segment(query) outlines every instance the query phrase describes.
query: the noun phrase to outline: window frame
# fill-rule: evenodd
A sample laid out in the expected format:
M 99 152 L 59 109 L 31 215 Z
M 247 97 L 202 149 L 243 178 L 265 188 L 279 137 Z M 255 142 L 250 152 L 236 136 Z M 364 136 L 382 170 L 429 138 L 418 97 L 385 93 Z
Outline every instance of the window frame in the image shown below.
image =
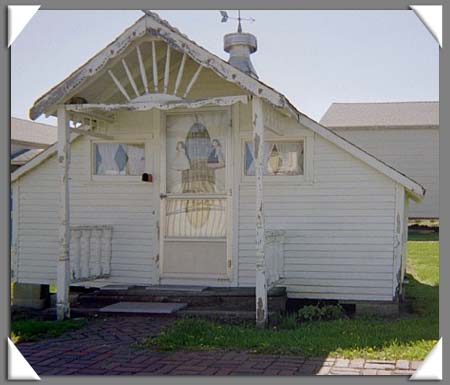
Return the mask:
M 129 139 L 123 138 L 124 139 L 104 140 L 90 140 L 90 181 L 115 182 L 119 183 L 126 182 L 142 182 L 142 175 L 99 175 L 95 174 L 96 158 L 95 146 L 99 144 L 108 144 L 112 143 L 138 145 L 142 145 L 144 148 L 145 165 L 144 172 L 148 172 L 148 145 L 146 140 L 133 139 Z
M 263 181 L 272 184 L 312 184 L 312 178 L 313 144 L 313 138 L 303 134 L 302 136 L 276 137 L 269 136 L 265 138 L 265 142 L 295 143 L 303 141 L 303 174 L 299 175 L 263 175 Z M 244 167 L 245 163 L 245 146 L 248 141 L 252 142 L 252 137 L 246 136 L 241 137 L 240 155 L 241 157 L 240 167 L 241 183 L 255 183 L 255 176 L 246 175 Z

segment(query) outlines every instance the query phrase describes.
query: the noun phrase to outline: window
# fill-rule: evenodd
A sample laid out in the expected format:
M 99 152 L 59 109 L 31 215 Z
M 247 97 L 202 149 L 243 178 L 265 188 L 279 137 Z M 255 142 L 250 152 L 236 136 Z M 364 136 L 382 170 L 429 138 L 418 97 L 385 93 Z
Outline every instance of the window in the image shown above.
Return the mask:
M 226 192 L 226 169 L 227 165 L 226 154 L 226 149 L 229 120 L 227 111 L 204 112 L 167 115 L 166 120 L 166 154 L 167 158 L 166 177 L 167 192 L 179 194 L 184 193 L 194 194 L 221 193 Z
M 297 176 L 304 175 L 304 140 L 298 141 L 268 141 L 264 143 L 265 149 L 264 170 L 264 176 Z M 253 142 L 247 140 L 244 144 L 244 176 L 255 176 L 255 168 Z
M 140 176 L 145 170 L 145 148 L 144 144 L 112 143 L 94 143 L 93 148 L 94 153 L 93 158 L 94 160 L 93 175 L 110 176 Z

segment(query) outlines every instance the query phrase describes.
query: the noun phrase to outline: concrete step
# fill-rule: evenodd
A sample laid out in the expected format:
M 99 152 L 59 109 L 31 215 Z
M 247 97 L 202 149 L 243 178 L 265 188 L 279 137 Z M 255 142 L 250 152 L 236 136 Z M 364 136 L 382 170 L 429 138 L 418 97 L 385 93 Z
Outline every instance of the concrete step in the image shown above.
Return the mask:
M 99 312 L 104 313 L 136 314 L 146 315 L 153 314 L 171 314 L 175 313 L 180 310 L 187 307 L 187 303 L 151 302 L 119 302 L 99 309 Z

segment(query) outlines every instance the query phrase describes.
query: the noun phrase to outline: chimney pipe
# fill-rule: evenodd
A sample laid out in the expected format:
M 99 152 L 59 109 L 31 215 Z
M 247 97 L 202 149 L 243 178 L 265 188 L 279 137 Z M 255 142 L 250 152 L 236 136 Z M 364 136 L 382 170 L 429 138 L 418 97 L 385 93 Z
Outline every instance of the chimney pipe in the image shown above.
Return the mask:
M 255 36 L 249 33 L 243 33 L 241 28 L 239 28 L 238 32 L 226 34 L 224 37 L 224 50 L 230 54 L 228 62 L 229 64 L 253 77 L 258 78 L 258 77 L 249 56 L 257 50 L 257 41 Z

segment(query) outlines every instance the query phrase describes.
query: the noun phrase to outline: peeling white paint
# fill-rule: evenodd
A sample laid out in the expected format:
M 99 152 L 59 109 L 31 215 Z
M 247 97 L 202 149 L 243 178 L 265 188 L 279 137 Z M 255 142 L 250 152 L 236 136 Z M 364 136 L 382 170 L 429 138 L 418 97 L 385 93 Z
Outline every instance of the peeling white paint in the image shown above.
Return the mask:
M 259 328 L 267 326 L 268 317 L 267 294 L 266 265 L 265 258 L 265 227 L 264 208 L 263 185 L 264 163 L 264 125 L 262 99 L 256 97 L 252 97 L 252 118 L 255 168 L 256 182 L 256 324 Z
M 194 101 L 181 101 L 169 102 L 165 101 L 161 103 L 153 102 L 132 102 L 120 104 L 82 104 L 66 105 L 67 110 L 74 111 L 88 111 L 93 110 L 112 111 L 122 109 L 133 111 L 144 111 L 153 109 L 166 110 L 170 110 L 176 108 L 187 108 L 191 109 L 198 108 L 209 105 L 228 106 L 240 102 L 246 104 L 249 98 L 245 95 L 239 95 L 237 96 L 229 96 L 196 100 Z
M 67 112 L 63 105 L 58 108 L 58 140 L 57 144 L 60 186 L 59 225 L 59 252 L 57 266 L 57 301 L 56 308 L 58 321 L 70 317 L 69 296 L 70 272 L 69 246 L 70 244 L 70 216 L 69 193 L 69 180 L 68 176 L 70 165 L 70 135 L 69 122 Z

